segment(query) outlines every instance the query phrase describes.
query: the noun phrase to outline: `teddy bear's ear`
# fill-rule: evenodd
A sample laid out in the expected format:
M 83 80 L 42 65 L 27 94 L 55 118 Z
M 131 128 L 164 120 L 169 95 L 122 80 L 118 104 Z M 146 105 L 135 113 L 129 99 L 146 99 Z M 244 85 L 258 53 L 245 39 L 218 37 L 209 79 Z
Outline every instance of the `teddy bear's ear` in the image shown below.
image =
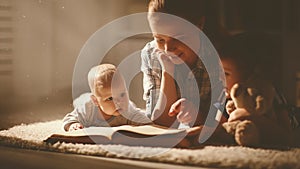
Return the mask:
M 258 94 L 258 90 L 254 88 L 247 88 L 247 93 L 251 96 L 257 96 Z
M 235 83 L 231 89 L 231 93 L 230 91 L 231 98 L 236 98 L 241 95 L 242 95 L 243 91 L 244 93 L 243 89 L 243 86 L 240 84 L 236 83 L 236 85 Z
M 260 95 L 258 95 L 255 100 L 255 105 L 256 103 L 255 109 L 257 114 L 259 115 L 263 115 L 266 111 L 265 99 Z

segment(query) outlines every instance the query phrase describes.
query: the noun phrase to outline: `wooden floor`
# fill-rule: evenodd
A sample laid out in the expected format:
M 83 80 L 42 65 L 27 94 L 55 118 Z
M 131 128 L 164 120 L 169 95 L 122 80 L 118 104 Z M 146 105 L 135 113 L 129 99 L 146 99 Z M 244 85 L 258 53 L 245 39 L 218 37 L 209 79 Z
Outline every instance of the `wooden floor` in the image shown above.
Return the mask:
M 149 169 L 186 169 L 204 169 L 204 168 L 166 164 L 160 163 L 147 162 L 131 160 L 123 159 L 116 159 L 100 157 L 80 155 L 41 151 L 21 149 L 16 148 L 4 147 L 0 147 L 0 163 L 1 169 L 70 169 L 132 169 L 136 169 L 140 168 Z

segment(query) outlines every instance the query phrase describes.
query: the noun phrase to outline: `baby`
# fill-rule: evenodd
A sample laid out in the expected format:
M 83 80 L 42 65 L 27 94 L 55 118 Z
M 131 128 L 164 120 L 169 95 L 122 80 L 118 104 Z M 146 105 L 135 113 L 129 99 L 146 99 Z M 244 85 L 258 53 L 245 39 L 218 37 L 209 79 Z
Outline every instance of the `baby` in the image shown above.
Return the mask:
M 111 64 L 102 64 L 92 68 L 88 74 L 88 80 L 91 93 L 86 93 L 82 95 L 73 102 L 74 110 L 66 115 L 63 120 L 63 129 L 66 131 L 70 131 L 80 129 L 86 127 L 95 126 L 110 127 L 124 125 L 126 124 L 131 125 L 135 125 L 152 124 L 152 122 L 141 109 L 138 108 L 129 100 L 128 93 L 125 82 L 121 74 L 117 70 L 115 66 Z

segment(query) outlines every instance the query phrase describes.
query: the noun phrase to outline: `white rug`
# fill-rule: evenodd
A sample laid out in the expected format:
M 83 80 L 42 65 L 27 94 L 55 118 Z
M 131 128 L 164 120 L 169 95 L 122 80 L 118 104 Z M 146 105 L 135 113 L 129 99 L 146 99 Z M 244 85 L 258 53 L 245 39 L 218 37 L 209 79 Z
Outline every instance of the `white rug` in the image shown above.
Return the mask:
M 61 120 L 47 122 L 18 125 L 6 130 L 0 131 L 0 145 L 5 146 L 10 146 L 28 149 L 32 149 L 65 153 L 83 154 L 85 155 L 102 156 L 114 158 L 124 158 L 156 162 L 205 167 L 226 168 L 245 168 L 256 169 L 260 168 L 269 169 L 276 169 L 287 168 L 300 169 L 300 148 L 295 148 L 287 150 L 258 149 L 234 146 L 206 146 L 200 149 L 171 149 L 156 147 L 158 148 L 148 147 L 133 147 L 121 145 L 93 145 L 58 143 L 50 145 L 43 142 L 48 136 L 61 130 Z

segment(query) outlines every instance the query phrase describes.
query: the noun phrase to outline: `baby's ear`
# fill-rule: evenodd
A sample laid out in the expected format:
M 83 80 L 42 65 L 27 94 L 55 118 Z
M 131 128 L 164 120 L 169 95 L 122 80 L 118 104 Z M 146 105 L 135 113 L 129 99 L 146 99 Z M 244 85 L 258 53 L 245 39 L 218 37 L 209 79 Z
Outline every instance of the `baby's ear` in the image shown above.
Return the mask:
M 98 100 L 97 100 L 96 96 L 92 95 L 90 97 L 93 102 L 96 106 L 99 106 Z

